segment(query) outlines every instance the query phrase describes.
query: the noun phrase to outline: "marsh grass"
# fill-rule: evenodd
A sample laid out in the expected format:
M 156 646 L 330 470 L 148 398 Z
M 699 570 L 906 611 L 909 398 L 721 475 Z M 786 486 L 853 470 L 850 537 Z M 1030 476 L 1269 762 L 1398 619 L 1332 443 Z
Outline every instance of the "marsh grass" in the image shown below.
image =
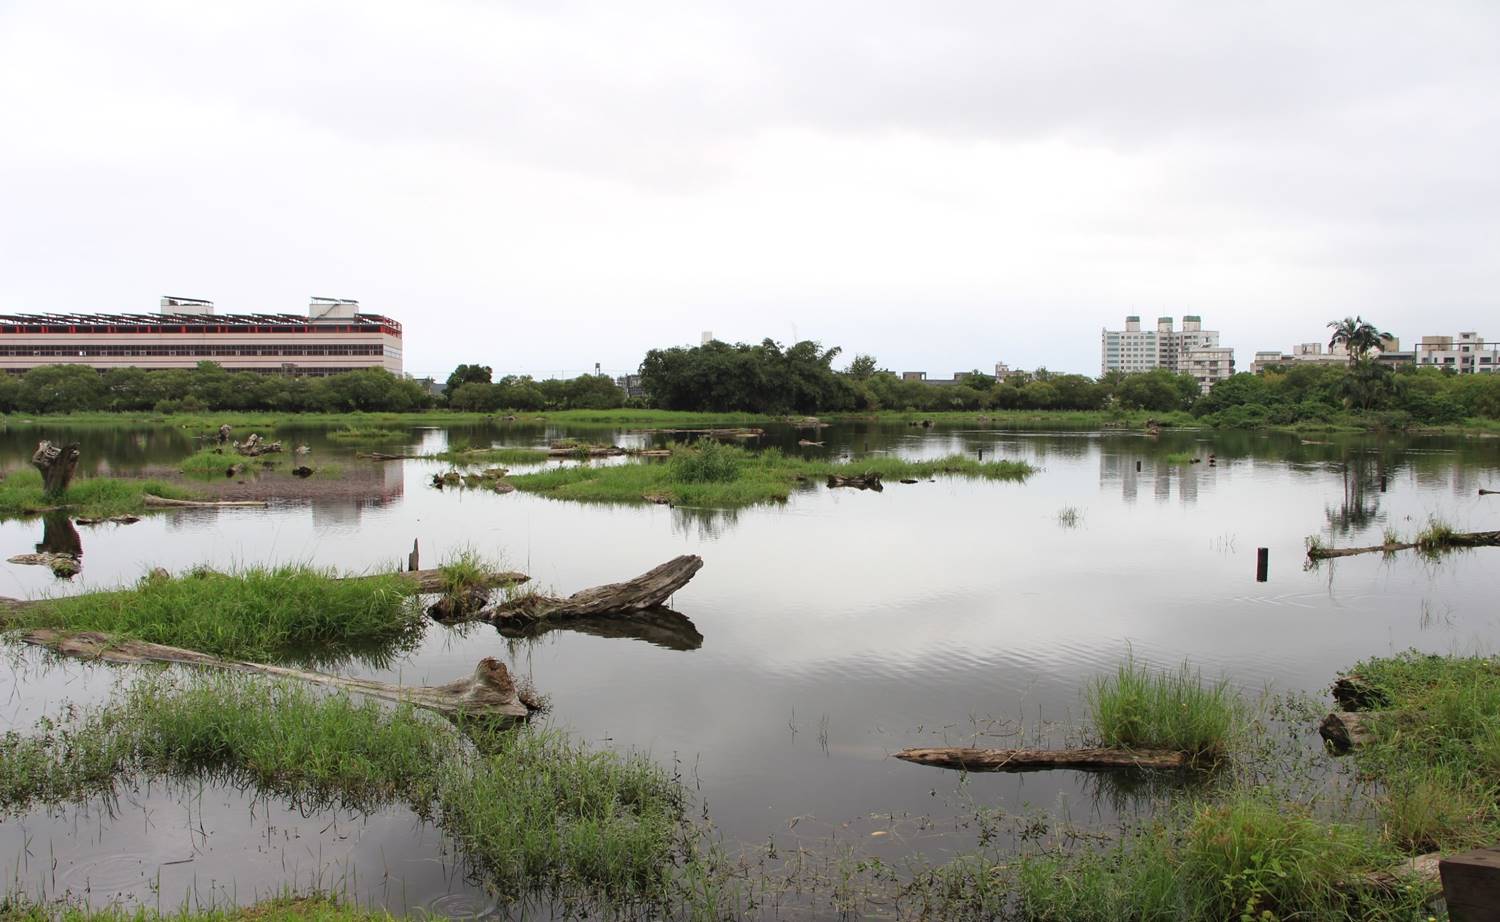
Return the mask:
M 139 907 L 129 909 L 114 905 L 94 908 L 78 902 L 42 903 L 24 899 L 0 897 L 0 922 L 394 922 L 387 912 L 362 908 L 341 902 L 328 895 L 315 894 L 302 896 L 287 896 L 261 901 L 245 907 L 204 908 L 169 911 Z
M 461 596 L 475 591 L 489 588 L 495 575 L 499 572 L 498 567 L 492 564 L 472 549 L 463 549 L 446 560 L 438 567 L 442 580 L 441 594 L 453 596 Z
M 229 574 L 203 569 L 176 577 L 146 577 L 130 588 L 51 599 L 19 610 L 8 618 L 8 627 L 97 631 L 229 657 L 262 661 L 287 660 L 303 662 L 332 661 L 359 651 L 403 647 L 419 638 L 425 623 L 411 583 L 395 573 L 352 579 L 337 579 L 332 572 L 302 565 L 271 568 L 256 567 Z
M 1022 481 L 1035 471 L 1026 462 L 1003 460 L 981 462 L 967 456 L 956 455 L 938 459 L 915 461 L 886 456 L 843 462 L 788 456 L 776 449 L 753 452 L 740 447 L 709 442 L 704 445 L 676 450 L 668 462 L 646 461 L 604 465 L 576 465 L 517 475 L 509 480 L 517 489 L 555 498 L 587 502 L 622 503 L 644 502 L 649 497 L 685 506 L 734 507 L 786 500 L 795 489 L 807 488 L 835 473 L 848 475 L 874 473 L 889 481 L 945 475 L 979 479 Z
M 1179 451 L 1166 454 L 1162 457 L 1162 462 L 1171 465 L 1183 465 L 1191 463 L 1195 457 L 1194 453 L 1190 451 Z
M 228 470 L 237 465 L 243 465 L 250 470 L 262 470 L 278 468 L 284 465 L 286 459 L 273 455 L 246 457 L 230 451 L 221 451 L 211 448 L 205 448 L 187 457 L 181 462 L 180 471 L 186 476 L 203 479 L 225 479 Z
M 1370 785 L 1387 837 L 1409 851 L 1460 849 L 1500 839 L 1500 662 L 1488 657 L 1433 656 L 1411 651 L 1394 656 L 1371 659 L 1358 664 L 1350 670 L 1369 691 L 1369 701 L 1385 715 L 1372 723 L 1373 742 L 1355 750 L 1354 757 L 1362 778 Z
M 424 456 L 426 459 L 443 461 L 459 466 L 472 466 L 492 464 L 535 464 L 547 461 L 550 456 L 546 450 L 537 448 L 503 447 L 472 448 L 454 447 L 446 451 Z
M 192 494 L 180 487 L 163 481 L 100 477 L 75 479 L 62 497 L 50 497 L 45 494 L 40 473 L 32 469 L 20 469 L 5 476 L 0 482 L 0 518 L 33 516 L 55 508 L 65 507 L 76 515 L 98 518 L 140 512 L 145 509 L 143 497 L 147 492 L 168 498 L 191 498 Z
M 1061 508 L 1057 514 L 1057 521 L 1060 526 L 1066 528 L 1076 528 L 1081 522 L 1082 515 L 1078 507 L 1068 506 Z
M 1164 749 L 1184 751 L 1199 759 L 1214 759 L 1222 755 L 1243 728 L 1246 707 L 1224 679 L 1206 684 L 1199 672 L 1184 664 L 1175 670 L 1154 670 L 1130 657 L 1119 666 L 1114 675 L 1097 678 L 1086 689 L 1086 700 L 1100 744 L 1131 749 Z
M 136 682 L 119 703 L 83 715 L 64 727 L 43 721 L 29 734 L 6 733 L 0 753 L 0 803 L 13 812 L 34 803 L 60 803 L 109 789 L 124 775 L 227 779 L 273 792 L 304 808 L 335 804 L 364 811 L 400 801 L 422 816 L 434 816 L 492 887 L 508 896 L 540 891 L 568 898 L 599 895 L 625 900 L 661 895 L 670 873 L 681 827 L 684 802 L 680 784 L 645 758 L 592 750 L 549 728 L 453 725 L 407 706 L 387 707 L 341 694 L 323 695 L 302 686 L 243 676 L 195 676 L 172 682 L 162 676 Z
M 332 441 L 353 442 L 398 442 L 407 440 L 409 436 L 407 431 L 372 426 L 368 427 L 360 427 L 351 426 L 330 431 L 325 435 Z

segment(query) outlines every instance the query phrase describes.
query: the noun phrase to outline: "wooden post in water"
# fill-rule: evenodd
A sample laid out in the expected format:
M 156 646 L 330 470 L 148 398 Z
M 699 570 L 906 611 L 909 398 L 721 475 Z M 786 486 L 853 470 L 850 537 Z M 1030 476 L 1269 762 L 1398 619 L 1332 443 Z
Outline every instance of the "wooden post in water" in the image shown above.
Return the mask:
M 419 560 L 419 554 L 418 539 L 414 538 L 412 550 L 408 557 L 408 567 L 409 571 L 416 571 L 420 569 Z
M 1139 459 L 1135 463 L 1135 468 L 1138 473 L 1142 470 L 1142 463 Z
M 1384 493 L 1387 492 L 1387 475 L 1382 474 L 1380 478 L 1379 484 L 1380 488 L 1380 492 Z
M 1439 871 L 1448 912 L 1452 922 L 1478 922 L 1495 919 L 1496 906 L 1500 906 L 1500 847 L 1479 849 L 1441 858 L 1439 862 Z
M 1257 582 L 1268 582 L 1268 571 L 1269 549 L 1265 547 L 1257 548 L 1257 561 L 1256 578 Z

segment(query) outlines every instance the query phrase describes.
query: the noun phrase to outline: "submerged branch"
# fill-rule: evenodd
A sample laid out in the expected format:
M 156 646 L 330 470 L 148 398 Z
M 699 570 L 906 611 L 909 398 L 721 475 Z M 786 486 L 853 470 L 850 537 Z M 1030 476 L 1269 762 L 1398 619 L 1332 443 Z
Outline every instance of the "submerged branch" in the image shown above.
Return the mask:
M 1048 750 L 940 747 L 907 749 L 895 754 L 896 758 L 913 763 L 969 771 L 1003 771 L 1018 772 L 1057 769 L 1095 770 L 1140 768 L 1161 769 L 1181 769 L 1192 765 L 1189 753 L 1172 750 L 1130 750 L 1110 748 L 1083 748 Z
M 595 617 L 605 615 L 642 612 L 663 607 L 674 593 L 688 583 L 704 563 L 698 555 L 681 555 L 627 582 L 604 585 L 583 590 L 563 599 L 541 595 L 526 595 L 501 604 L 486 615 L 487 619 L 497 624 L 519 624 L 546 619 Z

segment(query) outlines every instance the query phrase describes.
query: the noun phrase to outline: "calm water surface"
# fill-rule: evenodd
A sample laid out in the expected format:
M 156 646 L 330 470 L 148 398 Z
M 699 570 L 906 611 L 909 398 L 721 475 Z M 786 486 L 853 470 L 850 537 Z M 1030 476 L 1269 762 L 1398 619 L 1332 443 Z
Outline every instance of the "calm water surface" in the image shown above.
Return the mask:
M 1435 652 L 1495 649 L 1500 550 L 1456 554 L 1439 561 L 1372 555 L 1304 569 L 1304 540 L 1314 533 L 1338 545 L 1377 544 L 1386 528 L 1412 535 L 1434 516 L 1465 530 L 1500 528 L 1500 496 L 1479 498 L 1477 487 L 1500 488 L 1500 440 L 1242 434 L 1028 433 L 867 423 L 820 429 L 823 448 L 796 447 L 810 432 L 776 428 L 764 440 L 788 451 L 921 457 L 963 452 L 1029 460 L 1041 470 L 1025 484 L 942 479 L 870 492 L 809 488 L 782 505 L 735 511 L 589 505 L 430 488 L 432 461 L 367 462 L 313 430 L 281 434 L 345 469 L 332 495 L 255 510 L 187 510 L 152 516 L 135 525 L 80 528 L 84 572 L 60 585 L 42 568 L 0 564 L 0 596 L 74 592 L 129 583 L 151 568 L 303 561 L 357 571 L 393 566 L 418 538 L 427 565 L 466 547 L 499 559 L 559 594 L 630 577 L 682 552 L 701 554 L 706 566 L 673 602 L 682 617 L 642 640 L 558 630 L 528 641 L 508 640 L 492 630 L 432 628 L 418 650 L 381 670 L 354 664 L 347 671 L 418 685 L 451 681 L 487 654 L 502 657 L 552 698 L 551 721 L 595 745 L 645 751 L 685 776 L 728 843 L 852 840 L 887 858 L 917 851 L 933 859 L 973 843 L 970 831 L 955 827 L 968 800 L 1008 810 L 1045 809 L 1078 822 L 1108 825 L 1115 815 L 1088 778 L 1071 772 L 960 777 L 888 758 L 898 748 L 975 739 L 999 746 L 1018 724 L 1054 723 L 1054 740 L 1080 715 L 1083 684 L 1127 654 L 1169 666 L 1184 659 L 1245 689 L 1317 690 L 1358 658 L 1414 647 Z M 153 784 L 90 803 L 0 820 L 0 864 L 11 888 L 176 906 L 185 900 L 248 900 L 292 886 L 335 886 L 391 910 L 467 915 L 490 907 L 432 827 L 399 810 L 367 817 L 336 811 L 306 813 L 248 791 Z M 127 674 L 107 667 L 50 663 L 36 653 L 8 648 L 0 659 L 0 729 L 23 729 L 65 705 L 103 701 Z M 82 441 L 87 471 L 128 475 L 170 467 L 195 447 L 182 431 L 91 429 L 40 433 Z M 634 445 L 664 442 L 663 435 L 523 425 L 412 430 L 409 446 L 485 443 L 531 445 L 567 435 Z M 34 550 L 45 529 L 41 521 L 0 523 L 0 558 Z M 22 465 L 40 431 L 24 427 L 0 433 L 0 465 Z M 1270 548 L 1270 580 L 1255 582 L 1256 547 Z M 1216 461 L 1167 463 L 1173 451 Z

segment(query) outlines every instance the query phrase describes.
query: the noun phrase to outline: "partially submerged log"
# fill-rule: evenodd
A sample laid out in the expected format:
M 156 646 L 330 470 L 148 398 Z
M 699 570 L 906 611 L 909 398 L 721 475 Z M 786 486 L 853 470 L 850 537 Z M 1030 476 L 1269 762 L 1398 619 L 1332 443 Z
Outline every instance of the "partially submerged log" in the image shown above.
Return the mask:
M 1484 489 L 1485 488 L 1478 488 L 1478 494 L 1482 496 L 1487 495 L 1491 495 L 1500 494 L 1500 491 Z
M 1339 675 L 1332 684 L 1330 692 L 1343 711 L 1364 711 L 1389 706 L 1390 702 L 1385 691 L 1369 683 L 1364 677 L 1357 674 Z
M 424 593 L 437 593 L 445 591 L 447 579 L 440 568 L 401 571 L 400 575 L 416 584 L 417 591 Z M 489 573 L 481 577 L 483 586 L 489 588 L 518 585 L 526 582 L 530 579 L 528 575 L 518 572 L 506 571 Z M 344 579 L 365 579 L 374 577 L 356 576 Z
M 390 701 L 410 704 L 454 717 L 494 717 L 524 720 L 534 709 L 521 700 L 506 665 L 490 657 L 479 661 L 472 676 L 439 686 L 402 686 L 366 679 L 350 678 L 312 671 L 227 659 L 186 649 L 116 637 L 94 632 L 67 633 L 50 629 L 36 629 L 21 636 L 22 642 L 41 646 L 65 656 L 124 664 L 166 663 L 265 675 L 330 687 Z
M 1057 769 L 1096 770 L 1141 768 L 1174 770 L 1188 767 L 1192 764 L 1188 752 L 1168 750 L 1129 750 L 1110 748 L 1080 748 L 1053 750 L 940 747 L 906 749 L 895 754 L 896 758 L 913 763 L 967 771 L 995 771 L 1018 772 Z
M 636 613 L 518 622 L 514 618 L 497 623 L 500 635 L 512 639 L 535 639 L 555 630 L 566 630 L 609 639 L 636 639 L 668 650 L 689 651 L 700 649 L 705 639 L 688 617 L 671 609 L 660 608 Z
M 64 446 L 58 446 L 47 440 L 42 440 L 38 444 L 30 463 L 42 474 L 44 493 L 50 497 L 58 497 L 66 492 L 81 457 L 81 451 L 78 443 L 71 443 Z
M 162 497 L 147 493 L 142 495 L 144 506 L 166 508 L 208 508 L 231 507 L 264 507 L 268 505 L 266 501 L 260 500 L 226 501 L 204 501 L 173 499 Z
M 627 453 L 625 449 L 617 446 L 591 445 L 584 445 L 570 446 L 554 444 L 547 451 L 548 457 L 559 458 L 608 457 L 621 456 Z
M 836 487 L 851 487 L 861 489 L 870 489 L 878 492 L 883 490 L 880 473 L 868 472 L 867 473 L 846 475 L 838 474 L 830 474 L 827 479 L 827 486 L 831 488 Z
M 1310 559 L 1317 560 L 1373 553 L 1393 553 L 1400 550 L 1419 549 L 1426 551 L 1493 546 L 1500 546 L 1500 530 L 1468 533 L 1450 533 L 1441 537 L 1413 542 L 1392 542 L 1381 545 L 1345 548 L 1309 547 L 1307 555 Z
M 75 525 L 92 526 L 104 524 L 114 524 L 125 525 L 137 523 L 141 520 L 139 516 L 124 514 L 99 518 L 77 517 L 73 519 Z
M 1321 722 L 1318 729 L 1320 735 L 1332 750 L 1338 753 L 1345 753 L 1371 742 L 1374 736 L 1371 726 L 1373 721 L 1379 718 L 1382 712 L 1331 712 Z
M 799 439 L 798 445 L 802 447 L 822 447 L 825 443 L 822 441 L 816 441 L 804 439 Z
M 81 569 L 81 562 L 78 556 L 70 553 L 41 552 L 37 553 L 15 555 L 7 559 L 9 563 L 23 565 L 39 565 L 48 567 L 56 577 L 67 579 L 77 574 Z
M 627 582 L 604 585 L 583 590 L 564 599 L 536 594 L 524 595 L 502 604 L 488 613 L 487 619 L 497 624 L 508 623 L 520 624 L 545 619 L 579 618 L 640 612 L 664 607 L 672 594 L 687 584 L 702 566 L 702 558 L 696 555 L 681 555 Z
M 265 441 L 259 434 L 253 433 L 243 442 L 235 444 L 236 451 L 248 457 L 253 457 L 269 453 L 278 453 L 282 451 L 282 445 L 281 441 L 271 442 Z

